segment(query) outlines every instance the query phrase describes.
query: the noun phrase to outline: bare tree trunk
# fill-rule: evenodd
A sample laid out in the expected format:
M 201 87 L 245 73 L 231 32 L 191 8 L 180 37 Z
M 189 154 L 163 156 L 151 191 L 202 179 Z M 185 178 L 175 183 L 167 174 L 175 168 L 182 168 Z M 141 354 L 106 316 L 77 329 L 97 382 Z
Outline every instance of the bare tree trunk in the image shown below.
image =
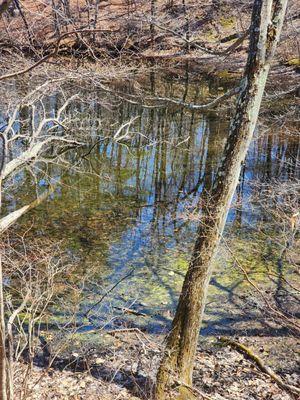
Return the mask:
M 151 0 L 151 9 L 150 11 L 151 15 L 150 30 L 151 42 L 152 50 L 154 47 L 155 35 L 155 31 L 154 20 L 156 12 L 156 0 Z
M 167 400 L 170 386 L 176 381 L 180 381 L 188 385 L 192 385 L 192 374 L 199 331 L 203 316 L 208 287 L 212 272 L 212 260 L 216 252 L 224 227 L 231 201 L 238 183 L 241 169 L 255 129 L 266 81 L 270 67 L 270 62 L 275 51 L 280 34 L 286 10 L 287 0 L 255 0 L 253 7 L 248 58 L 241 84 L 235 114 L 232 120 L 222 163 L 217 173 L 212 191 L 203 213 L 191 261 L 184 282 L 172 328 L 167 340 L 165 352 L 157 375 L 156 400 Z M 184 385 L 179 389 L 184 391 Z
M 186 0 L 182 0 L 183 12 L 184 12 L 185 24 L 185 33 L 186 49 L 187 54 L 190 50 L 190 22 L 188 13 L 187 8 Z
M 95 5 L 94 20 L 93 27 L 96 31 L 98 21 L 99 7 L 100 0 L 96 0 Z M 93 36 L 93 40 L 95 43 L 96 37 L 96 32 L 94 32 Z
M 54 30 L 56 37 L 59 37 L 61 33 L 60 28 L 59 17 L 57 9 L 58 5 L 56 5 L 55 0 L 52 0 L 51 7 L 52 5 L 52 9 L 54 24 Z
M 7 387 L 6 382 L 6 362 L 5 339 L 5 330 L 4 309 L 3 286 L 2 261 L 2 250 L 0 246 L 0 400 L 6 400 L 7 398 L 6 391 Z M 2 209 L 2 172 L 5 166 L 6 150 L 7 143 L 2 133 L 0 133 L 0 214 Z M 0 17 L 1 15 L 1 8 L 0 10 Z
M 64 0 L 63 2 L 64 12 L 69 21 L 68 22 L 72 20 L 72 16 L 70 4 L 70 0 Z
M 86 0 L 87 8 L 87 12 L 88 26 L 89 30 L 91 27 L 90 22 L 91 24 L 90 17 L 90 9 L 91 3 L 90 5 L 90 0 Z
M 22 8 L 19 2 L 19 0 L 14 0 L 15 7 L 17 8 L 19 12 L 24 23 L 24 24 L 27 34 L 29 42 L 29 43 L 32 47 L 34 46 L 34 42 L 31 30 L 30 29 L 26 18 L 24 13 L 23 12 Z
M 3 290 L 2 267 L 2 255 L 0 252 L 0 400 L 6 400 L 7 398 L 6 391 L 7 387 L 6 382 L 6 362 L 5 341 L 5 334 L 4 311 L 4 307 Z
M 2 250 L 0 247 L 0 400 L 6 400 L 7 396 L 6 371 L 6 361 L 5 340 L 5 330 L 4 309 L 3 286 L 2 260 Z M 1 142 L 1 152 L 0 161 L 1 159 L 0 168 L 0 210 L 1 212 L 2 200 L 2 178 L 1 176 L 5 161 L 5 144 L 4 139 L 0 136 Z

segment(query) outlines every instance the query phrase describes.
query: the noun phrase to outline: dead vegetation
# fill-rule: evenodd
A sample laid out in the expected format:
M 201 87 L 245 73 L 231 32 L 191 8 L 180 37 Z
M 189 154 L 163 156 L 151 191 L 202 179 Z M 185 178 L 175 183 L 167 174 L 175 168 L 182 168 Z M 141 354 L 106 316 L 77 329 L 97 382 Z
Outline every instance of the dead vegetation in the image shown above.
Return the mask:
M 245 61 L 251 10 L 251 1 L 241 1 L 238 5 L 231 0 L 215 1 L 206 1 L 199 6 L 198 2 L 191 0 L 186 2 L 176 1 L 168 2 L 160 1 L 147 2 L 143 0 L 127 1 L 57 1 L 49 2 L 24 0 L 11 3 L 7 12 L 2 16 L 1 25 L 0 46 L 3 56 L 13 55 L 16 69 L 21 70 L 20 65 L 24 64 L 23 57 L 25 53 L 32 60 L 30 67 L 36 63 L 47 62 L 53 63 L 70 56 L 79 60 L 87 59 L 102 64 L 104 59 L 118 58 L 136 60 L 141 59 L 164 63 L 190 61 L 210 72 L 214 71 L 229 76 L 241 70 Z M 290 1 L 286 24 L 276 61 L 283 67 L 299 68 L 299 46 L 297 35 L 299 28 L 299 19 L 297 1 Z

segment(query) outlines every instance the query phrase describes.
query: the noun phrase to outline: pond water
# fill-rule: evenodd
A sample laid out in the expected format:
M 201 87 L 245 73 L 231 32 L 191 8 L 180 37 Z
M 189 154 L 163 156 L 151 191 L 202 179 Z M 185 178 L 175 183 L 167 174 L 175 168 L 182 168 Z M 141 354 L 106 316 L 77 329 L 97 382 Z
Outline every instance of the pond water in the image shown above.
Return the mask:
M 203 113 L 166 105 L 154 108 L 137 105 L 106 92 L 81 89 L 86 101 L 76 103 L 68 108 L 68 117 L 74 121 L 75 129 L 85 134 L 91 144 L 84 149 L 69 151 L 67 158 L 73 168 L 60 165 L 39 166 L 35 170 L 37 186 L 30 172 L 24 171 L 14 178 L 14 186 L 6 190 L 4 197 L 5 211 L 12 210 L 33 198 L 36 190 L 43 190 L 49 179 L 58 183 L 54 193 L 40 206 L 23 217 L 18 227 L 19 232 L 31 227 L 32 237 L 50 237 L 54 240 L 59 240 L 62 251 L 76 262 L 76 283 L 83 289 L 76 314 L 82 331 L 86 332 L 97 327 L 108 329 L 127 326 L 143 328 L 151 332 L 164 332 L 169 328 L 191 252 L 199 219 L 202 192 L 211 188 L 228 132 L 230 110 Z M 257 131 L 245 164 L 233 206 L 228 217 L 227 236 L 234 239 L 239 252 L 245 255 L 265 244 L 254 227 L 266 217 L 260 207 L 254 208 L 249 201 L 255 188 L 254 182 L 286 181 L 298 177 L 299 139 L 275 129 L 266 133 Z M 223 333 L 245 318 L 235 297 L 242 294 L 243 278 L 233 267 L 223 245 L 215 262 L 216 268 L 209 295 L 203 334 Z M 191 83 L 172 77 L 152 78 L 141 83 L 141 88 L 169 97 L 173 96 L 201 103 L 208 94 L 215 94 L 225 89 L 217 82 L 204 81 Z M 61 92 L 50 95 L 43 103 L 50 114 L 57 110 L 62 98 Z M 112 139 L 119 126 L 133 119 L 127 139 L 119 142 Z M 72 300 L 63 299 L 51 308 L 58 318 L 67 319 L 69 314 L 61 304 Z M 261 269 L 259 262 L 253 256 L 251 263 Z M 30 129 L 24 126 L 17 129 Z

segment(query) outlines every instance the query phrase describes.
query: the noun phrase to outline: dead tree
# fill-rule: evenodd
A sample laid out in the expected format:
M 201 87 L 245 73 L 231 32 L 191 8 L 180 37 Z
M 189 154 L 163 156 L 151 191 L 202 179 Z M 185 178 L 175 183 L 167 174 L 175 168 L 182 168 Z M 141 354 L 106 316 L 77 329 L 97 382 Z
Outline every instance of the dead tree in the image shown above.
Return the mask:
M 241 84 L 234 117 L 232 120 L 222 162 L 215 179 L 214 185 L 209 200 L 204 208 L 192 256 L 182 289 L 171 331 L 167 339 L 166 347 L 157 376 L 156 395 L 156 400 L 164 400 L 168 398 L 169 389 L 174 382 L 183 382 L 179 391 L 185 391 L 192 383 L 192 375 L 199 330 L 202 322 L 208 288 L 212 272 L 212 260 L 217 250 L 223 231 L 230 205 L 239 179 L 241 168 L 251 141 L 257 121 L 263 94 L 272 59 L 278 42 L 286 10 L 287 0 L 255 0 L 253 7 L 250 34 L 250 39 L 247 62 Z

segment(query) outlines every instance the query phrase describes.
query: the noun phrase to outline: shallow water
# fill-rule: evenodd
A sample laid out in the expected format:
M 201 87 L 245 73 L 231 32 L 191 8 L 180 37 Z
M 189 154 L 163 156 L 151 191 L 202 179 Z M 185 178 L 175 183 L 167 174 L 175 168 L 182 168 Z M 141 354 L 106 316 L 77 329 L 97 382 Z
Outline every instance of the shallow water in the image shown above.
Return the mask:
M 35 171 L 39 191 L 46 187 L 49 179 L 58 183 L 56 190 L 42 206 L 23 217 L 18 229 L 22 231 L 31 225 L 31 236 L 48 237 L 61 241 L 62 251 L 77 263 L 76 283 L 85 282 L 77 316 L 84 332 L 97 327 L 115 328 L 121 326 L 146 328 L 149 332 L 163 332 L 169 328 L 195 237 L 195 232 L 199 219 L 202 191 L 210 189 L 221 157 L 229 126 L 229 111 L 202 113 L 174 107 L 145 108 L 98 91 L 82 91 L 88 95 L 86 102 L 73 104 L 67 111 L 80 133 L 84 132 L 91 144 L 101 140 L 79 164 L 80 156 L 89 152 L 90 147 L 70 152 L 67 157 L 73 168 L 50 164 L 46 171 L 41 164 Z M 296 161 L 299 157 L 299 141 L 274 129 L 267 134 L 257 131 L 245 164 L 233 206 L 229 214 L 227 226 L 228 236 L 235 239 L 240 252 L 251 252 L 251 246 L 264 246 L 254 227 L 265 218 L 263 210 L 253 207 L 249 202 L 255 187 L 254 182 L 269 182 L 273 179 L 284 181 L 299 177 Z M 208 300 L 207 314 L 202 334 L 223 333 L 233 328 L 235 323 L 248 320 L 239 315 L 239 304 L 234 298 L 242 293 L 243 279 L 232 267 L 225 249 L 221 246 Z M 218 93 L 218 85 L 207 81 L 189 84 L 169 78 L 152 80 L 143 83 L 150 91 L 200 102 L 210 93 Z M 33 198 L 36 188 L 29 172 L 25 171 L 14 177 L 14 186 L 4 193 L 5 210 L 12 210 Z M 129 130 L 129 138 L 118 143 L 111 138 L 121 125 L 136 116 Z M 60 93 L 49 96 L 45 103 L 46 109 L 50 114 L 57 110 L 62 98 Z M 69 318 L 61 300 L 52 309 L 58 318 Z M 124 314 L 124 308 L 133 310 L 140 315 Z M 235 307 L 236 319 L 228 311 Z M 97 304 L 107 290 L 107 295 Z M 84 314 L 90 310 L 88 319 Z

